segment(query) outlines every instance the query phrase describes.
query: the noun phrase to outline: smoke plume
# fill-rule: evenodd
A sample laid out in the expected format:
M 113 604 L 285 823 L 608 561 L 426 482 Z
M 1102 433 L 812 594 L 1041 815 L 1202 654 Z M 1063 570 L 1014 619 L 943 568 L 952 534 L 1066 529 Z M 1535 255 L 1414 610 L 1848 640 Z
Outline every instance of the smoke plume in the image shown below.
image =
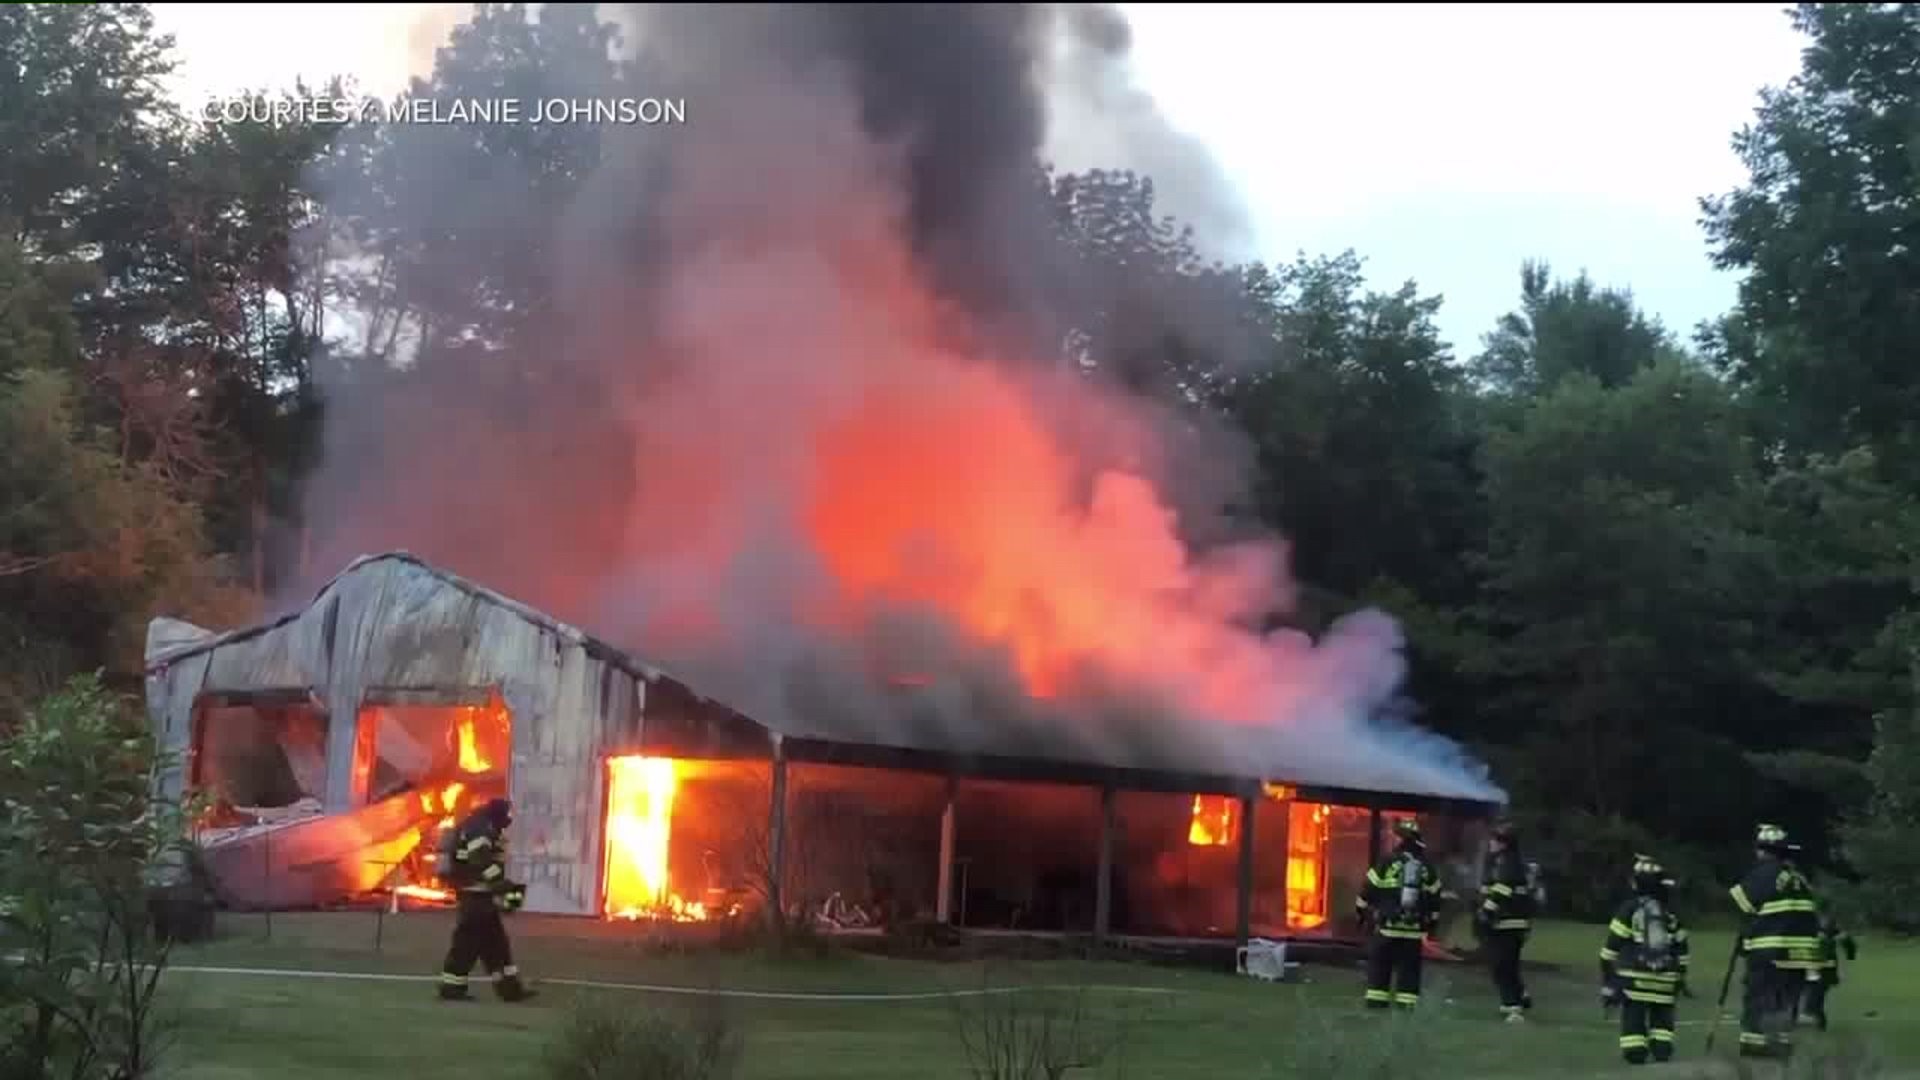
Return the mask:
M 401 376 L 335 388 L 324 464 L 308 508 L 333 562 L 359 551 L 405 548 L 586 626 L 774 726 L 990 752 L 1169 754 L 1227 771 L 1257 763 L 1274 776 L 1472 796 L 1495 791 L 1454 745 L 1396 719 L 1404 666 L 1399 628 L 1378 611 L 1349 616 L 1320 636 L 1258 630 L 1295 601 L 1283 540 L 1269 536 L 1201 547 L 1192 538 L 1228 531 L 1168 498 L 1195 468 L 1168 435 L 1171 414 L 1061 361 L 1061 279 L 1071 266 L 1053 229 L 1036 158 L 1049 133 L 1049 82 L 1064 51 L 1082 84 L 1124 61 L 1124 25 L 1035 5 L 826 5 L 646 5 L 622 9 L 645 92 L 685 98 L 685 125 L 614 129 L 556 227 L 509 260 L 549 284 L 555 316 L 501 348 L 447 343 Z M 524 206 L 488 204 L 502 177 L 465 174 L 457 156 L 440 163 L 432 213 L 463 215 L 472 234 L 524 219 Z M 448 289 L 467 269 L 457 259 L 436 265 L 428 285 Z M 1191 319 L 1170 293 L 1165 321 Z M 1059 36 L 1105 36 L 1065 49 Z

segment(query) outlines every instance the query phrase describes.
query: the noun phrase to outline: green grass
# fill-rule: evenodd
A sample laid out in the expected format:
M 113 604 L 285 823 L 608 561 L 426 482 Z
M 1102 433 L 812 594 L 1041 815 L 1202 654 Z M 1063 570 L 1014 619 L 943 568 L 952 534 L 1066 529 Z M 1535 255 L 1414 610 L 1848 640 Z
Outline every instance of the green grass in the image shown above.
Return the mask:
M 1423 1015 L 1409 1019 L 1362 1013 L 1357 968 L 1312 965 L 1299 985 L 1271 986 L 1223 974 L 1113 962 L 1090 964 L 1061 960 L 1023 965 L 1023 977 L 1048 983 L 1152 988 L 1165 994 L 1100 992 L 1097 1007 L 1127 1018 L 1123 1068 L 1076 1075 L 1145 1077 L 1157 1080 L 1334 1076 L 1367 1080 L 1361 1063 L 1411 1039 L 1428 1075 L 1518 1078 L 1619 1075 L 1612 1023 L 1599 1012 L 1593 956 L 1602 935 L 1597 927 L 1550 924 L 1539 929 L 1527 959 L 1561 969 L 1528 971 L 1537 1007 L 1529 1025 L 1501 1025 L 1483 967 L 1431 964 Z M 453 1007 L 433 1001 L 431 983 L 176 972 L 169 976 L 166 995 L 180 1022 L 169 1057 L 172 1075 L 187 1080 L 272 1076 L 279 1080 L 361 1077 L 538 1077 L 541 1050 L 570 998 L 576 994 L 623 995 L 641 1009 L 688 996 L 546 985 L 538 1001 L 510 1008 L 491 999 Z M 981 987 L 998 970 L 976 964 L 894 960 L 846 952 L 778 960 L 756 953 L 677 950 L 647 943 L 636 929 L 523 917 L 510 922 L 521 966 L 532 980 L 563 978 L 702 989 L 874 993 L 905 993 Z M 982 1009 L 977 997 L 964 1006 L 948 1001 L 868 1002 L 736 1000 L 732 1007 L 747 1037 L 746 1080 L 964 1079 L 968 1074 L 956 1032 L 959 1009 Z M 377 953 L 372 915 L 276 916 L 270 941 L 258 920 L 228 920 L 221 941 L 177 952 L 176 965 L 433 975 L 451 925 L 448 916 L 435 913 L 390 917 Z M 1920 1030 L 1898 1021 L 1920 1015 L 1920 947 L 1868 939 L 1830 1005 L 1836 1038 L 1864 1037 L 1903 1071 L 1920 1065 Z M 1724 933 L 1698 931 L 1695 1000 L 1681 1002 L 1680 1057 L 1697 1063 L 1731 939 Z M 1735 1025 L 1723 1022 L 1717 1046 L 1731 1047 Z M 1823 1041 L 1809 1030 L 1799 1037 L 1809 1050 Z

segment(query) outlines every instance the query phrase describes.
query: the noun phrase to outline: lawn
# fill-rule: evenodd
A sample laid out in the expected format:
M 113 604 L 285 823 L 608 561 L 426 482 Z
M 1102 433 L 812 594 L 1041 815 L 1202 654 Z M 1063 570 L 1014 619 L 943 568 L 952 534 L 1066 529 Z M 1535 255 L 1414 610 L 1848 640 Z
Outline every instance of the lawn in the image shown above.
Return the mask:
M 271 1076 L 279 1080 L 361 1077 L 539 1077 L 542 1048 L 576 995 L 612 996 L 642 1009 L 699 1000 L 690 993 L 571 985 L 556 980 L 779 994 L 905 995 L 976 989 L 1016 976 L 1005 966 L 886 959 L 844 951 L 778 959 L 750 952 L 695 952 L 647 942 L 635 929 L 523 917 L 512 922 L 521 965 L 543 995 L 527 1005 L 437 1003 L 431 980 L 451 924 L 444 914 L 390 916 L 377 952 L 371 914 L 276 916 L 270 933 L 257 917 L 228 920 L 218 942 L 178 951 L 166 991 L 179 1023 L 169 1057 L 172 1075 L 187 1080 Z M 1433 964 L 1423 1014 L 1410 1020 L 1361 1012 L 1357 968 L 1311 965 L 1302 983 L 1275 987 L 1224 974 L 1115 962 L 1046 961 L 1020 965 L 1017 978 L 1057 986 L 1088 986 L 1089 1008 L 1127 1031 L 1127 1041 L 1105 1069 L 1075 1075 L 1148 1077 L 1163 1080 L 1335 1075 L 1363 1080 L 1386 1051 L 1414 1049 L 1426 1075 L 1517 1078 L 1620 1074 L 1612 1025 L 1597 1006 L 1593 957 L 1602 932 L 1595 927 L 1548 924 L 1537 933 L 1528 958 L 1544 966 L 1529 972 L 1538 1006 L 1530 1024 L 1499 1023 L 1484 968 Z M 746 1039 L 745 1080 L 816 1078 L 962 1080 L 969 1075 L 957 1032 L 963 1016 L 1008 998 L 837 1000 L 760 997 L 726 999 Z M 1895 1020 L 1920 1016 L 1920 947 L 1866 940 L 1831 1006 L 1836 1031 L 1825 1040 L 1807 1030 L 1800 1037 L 1807 1049 L 1862 1038 L 1901 1072 L 1920 1066 L 1920 1032 Z M 1698 1062 L 1730 938 L 1703 931 L 1696 936 L 1698 1000 L 1682 1002 L 1680 1055 Z M 379 978 L 194 971 L 207 967 L 364 975 Z M 1723 1024 L 1716 1046 L 1731 1047 L 1733 1024 Z

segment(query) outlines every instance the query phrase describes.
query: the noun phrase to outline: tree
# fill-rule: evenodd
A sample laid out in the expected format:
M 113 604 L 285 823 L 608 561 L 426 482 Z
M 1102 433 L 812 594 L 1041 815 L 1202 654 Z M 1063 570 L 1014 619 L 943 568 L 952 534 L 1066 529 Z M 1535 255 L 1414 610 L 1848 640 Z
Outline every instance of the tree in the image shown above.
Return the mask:
M 1915 887 L 1920 887 L 1920 848 L 1913 839 L 1920 827 L 1920 617 L 1910 613 L 1888 630 L 1894 645 L 1906 653 L 1909 663 L 1909 698 L 1877 717 L 1875 746 L 1866 768 L 1873 791 L 1867 810 L 1845 826 L 1842 832 L 1848 863 L 1866 878 L 1859 892 L 1867 916 L 1875 923 L 1906 934 L 1920 933 L 1920 919 L 1909 900 Z
M 155 36 L 148 5 L 116 3 L 79 5 L 44 3 L 0 6 L 0 147 L 0 234 L 43 259 L 73 254 L 100 240 L 99 198 L 124 160 L 145 141 L 149 119 L 169 108 L 157 81 L 172 70 L 169 38 Z
M 334 147 L 318 179 L 346 242 L 342 256 L 374 262 L 371 273 L 346 275 L 347 298 L 371 319 L 362 346 L 370 364 L 461 362 L 470 367 L 491 354 L 515 359 L 499 376 L 530 385 L 543 365 L 533 363 L 556 326 L 555 246 L 564 235 L 560 219 L 601 159 L 601 129 L 593 124 L 361 125 Z M 437 53 L 431 77 L 414 79 L 401 100 L 616 98 L 624 95 L 627 67 L 614 57 L 619 31 L 591 6 L 542 5 L 537 21 L 526 4 L 478 4 Z M 418 356 L 401 352 L 410 343 Z
M 1568 377 L 1584 373 L 1608 389 L 1620 386 L 1675 350 L 1665 331 L 1637 308 L 1629 291 L 1597 288 L 1584 272 L 1571 282 L 1552 280 L 1550 267 L 1542 261 L 1523 265 L 1521 308 L 1503 317 L 1471 367 L 1481 386 L 1499 395 L 1529 397 L 1548 392 Z
M 85 1080 L 137 1080 L 153 1073 L 160 1029 L 156 990 L 168 959 L 169 942 L 154 933 L 148 910 L 149 889 L 187 857 L 187 808 L 158 802 L 151 795 L 167 761 L 156 752 L 141 713 L 108 695 L 96 676 L 81 676 L 38 704 L 0 746 L 0 848 L 10 855 L 0 862 L 0 950 L 10 961 L 0 967 L 0 1022 L 9 1025 L 0 1064 L 7 1077 L 38 1078 L 57 1075 Z
M 71 347 L 75 338 L 65 315 L 13 247 L 0 242 L 0 281 L 15 282 L 18 317 L 0 321 L 0 481 L 0 642 L 0 720 L 19 711 L 24 701 L 52 688 L 63 674 L 112 658 L 121 670 L 135 669 L 147 619 L 163 606 L 180 611 L 222 599 L 209 571 L 199 509 L 183 498 L 151 462 L 130 461 L 119 451 L 119 440 L 87 419 Z
M 1702 200 L 1705 226 L 1719 267 L 1745 271 L 1727 360 L 1734 375 L 1773 410 L 1793 449 L 1840 453 L 1863 441 L 1878 451 L 1885 473 L 1910 487 L 1920 455 L 1920 384 L 1911 362 L 1912 343 L 1920 338 L 1920 167 L 1912 152 L 1914 116 L 1920 115 L 1920 4 L 1799 4 L 1792 13 L 1794 26 L 1809 37 L 1800 73 L 1785 87 L 1765 91 L 1754 122 L 1732 140 L 1750 174 L 1747 183 L 1729 193 Z
M 1792 722 L 1805 733 L 1797 741 L 1801 747 L 1862 759 L 1871 747 L 1874 715 L 1907 692 L 1907 657 L 1892 647 L 1888 629 L 1900 613 L 1920 602 L 1914 591 L 1916 566 L 1910 538 L 1920 531 L 1920 504 L 1882 479 L 1875 455 L 1863 448 L 1833 458 L 1817 455 L 1794 467 L 1779 470 L 1766 480 L 1764 517 L 1757 524 L 1770 564 L 1770 588 L 1755 594 L 1754 614 L 1773 629 L 1755 656 L 1759 677 L 1795 709 Z
M 1576 374 L 1522 410 L 1514 427 L 1494 430 L 1483 453 L 1490 526 L 1483 561 L 1488 580 L 1479 616 L 1492 642 L 1488 708 L 1504 718 L 1504 740 L 1526 745 L 1527 785 L 1558 807 L 1650 821 L 1686 820 L 1697 835 L 1747 827 L 1727 819 L 1745 812 L 1723 787 L 1673 783 L 1675 770 L 1694 767 L 1702 756 L 1739 765 L 1739 743 L 1754 737 L 1738 704 L 1745 675 L 1739 657 L 1747 632 L 1740 605 L 1758 572 L 1749 537 L 1750 463 L 1726 390 L 1698 366 L 1670 358 L 1610 391 L 1591 375 Z
M 1225 407 L 1254 441 L 1262 481 L 1256 505 L 1263 520 L 1289 536 L 1299 574 L 1319 586 L 1352 598 L 1384 578 L 1416 584 L 1449 600 L 1463 597 L 1455 551 L 1477 533 L 1470 432 L 1465 425 L 1456 370 L 1434 324 L 1440 298 L 1421 295 L 1412 281 L 1388 293 L 1365 291 L 1360 258 L 1348 251 L 1336 257 L 1299 261 L 1275 272 L 1270 319 L 1276 329 L 1263 366 L 1233 379 L 1221 395 Z

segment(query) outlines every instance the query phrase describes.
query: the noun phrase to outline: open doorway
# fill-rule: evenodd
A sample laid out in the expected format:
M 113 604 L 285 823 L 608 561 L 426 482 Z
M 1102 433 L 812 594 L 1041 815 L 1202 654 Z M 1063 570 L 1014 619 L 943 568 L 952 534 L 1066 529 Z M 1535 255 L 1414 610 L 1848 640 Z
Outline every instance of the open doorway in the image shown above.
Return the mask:
M 375 692 L 370 692 L 360 707 L 353 760 L 355 790 L 364 791 L 364 806 L 393 808 L 390 817 L 410 820 L 418 840 L 396 858 L 391 879 L 393 891 L 420 901 L 443 903 L 452 901 L 435 857 L 444 832 L 488 800 L 508 796 L 512 717 L 498 692 Z
M 201 695 L 193 710 L 188 780 L 190 790 L 208 795 L 209 805 L 198 823 L 202 829 L 225 830 L 320 813 L 326 791 L 328 715 L 311 693 L 302 688 L 241 693 Z

